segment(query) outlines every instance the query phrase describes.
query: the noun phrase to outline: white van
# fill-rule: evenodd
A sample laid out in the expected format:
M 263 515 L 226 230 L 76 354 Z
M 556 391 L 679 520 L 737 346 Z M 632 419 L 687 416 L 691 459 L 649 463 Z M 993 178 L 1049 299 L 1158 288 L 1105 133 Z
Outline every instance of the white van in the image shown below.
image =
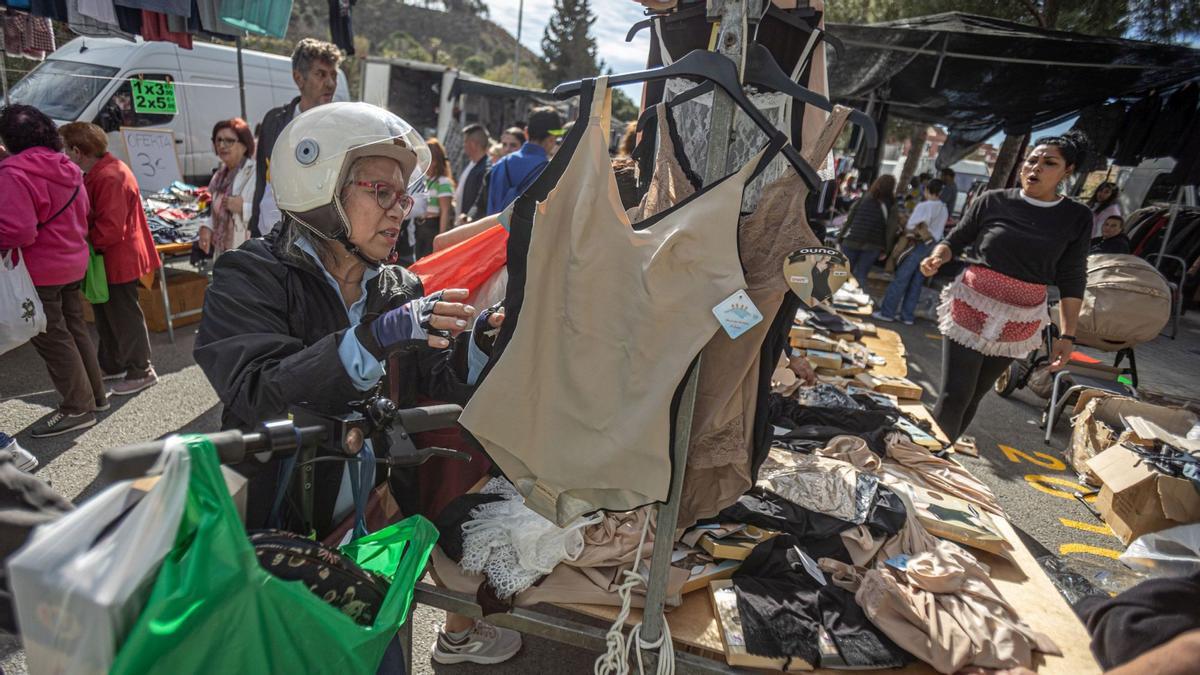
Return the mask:
M 92 121 L 109 131 L 110 151 L 123 159 L 125 151 L 117 130 L 121 125 L 173 130 L 185 180 L 205 186 L 219 163 L 211 144 L 212 127 L 220 120 L 241 116 L 236 49 L 197 41 L 191 51 L 166 42 L 129 41 L 117 38 L 77 37 L 59 48 L 10 90 L 11 101 L 35 106 L 60 124 L 72 121 Z M 242 51 L 248 124 L 255 131 L 268 109 L 285 104 L 299 95 L 293 81 L 290 58 L 246 50 Z M 149 80 L 170 80 L 175 83 L 176 114 L 137 113 L 132 109 L 130 79 L 139 77 Z M 350 100 L 343 72 L 334 95 L 334 101 Z

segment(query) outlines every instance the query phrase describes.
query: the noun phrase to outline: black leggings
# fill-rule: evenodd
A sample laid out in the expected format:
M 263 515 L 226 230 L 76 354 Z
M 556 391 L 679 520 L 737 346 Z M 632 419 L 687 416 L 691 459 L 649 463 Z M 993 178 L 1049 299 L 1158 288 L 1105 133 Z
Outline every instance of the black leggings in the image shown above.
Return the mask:
M 989 356 L 943 337 L 942 372 L 940 394 L 933 414 L 936 421 L 951 441 L 957 440 L 968 428 L 982 399 L 1011 362 L 1011 357 Z

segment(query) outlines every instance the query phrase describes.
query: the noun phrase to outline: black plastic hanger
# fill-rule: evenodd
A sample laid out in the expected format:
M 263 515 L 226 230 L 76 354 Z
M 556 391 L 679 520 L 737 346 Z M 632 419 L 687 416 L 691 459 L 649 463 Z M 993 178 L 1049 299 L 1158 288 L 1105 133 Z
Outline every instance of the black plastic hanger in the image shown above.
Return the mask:
M 756 43 L 751 45 L 748 51 L 744 78 L 746 83 L 766 87 L 812 105 L 828 112 L 833 112 L 834 106 L 828 99 L 798 84 L 786 75 L 765 46 Z M 874 121 L 864 113 L 854 109 L 848 119 L 864 130 L 868 148 L 877 148 L 878 136 Z
M 695 99 L 714 90 L 716 85 L 710 81 L 696 86 L 674 97 L 667 104 L 669 108 L 674 107 L 679 104 Z M 652 121 L 657 117 L 657 104 L 646 109 L 639 118 L 637 124 L 637 132 L 639 133 Z
M 731 98 L 772 141 L 783 135 L 746 96 L 738 79 L 736 66 L 729 58 L 718 53 L 701 50 L 695 50 L 668 66 L 609 76 L 608 81 L 609 86 L 651 81 L 675 77 L 698 78 L 711 81 L 722 88 Z M 787 142 L 782 149 L 783 154 L 802 177 L 810 189 L 817 190 L 822 182 L 814 170 L 791 144 Z M 583 89 L 584 80 L 578 80 L 557 85 L 552 92 L 555 97 L 563 99 L 576 95 Z

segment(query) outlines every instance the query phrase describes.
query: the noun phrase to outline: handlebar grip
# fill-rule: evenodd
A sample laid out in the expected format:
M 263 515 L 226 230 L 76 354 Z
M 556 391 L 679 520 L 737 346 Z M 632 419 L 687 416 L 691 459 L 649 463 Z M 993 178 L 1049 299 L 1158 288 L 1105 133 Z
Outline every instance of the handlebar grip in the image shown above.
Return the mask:
M 454 404 L 441 404 L 443 405 L 428 406 L 405 409 L 398 411 L 396 418 L 400 426 L 408 433 L 417 433 L 445 428 L 453 426 L 457 421 L 462 412 L 462 407 Z

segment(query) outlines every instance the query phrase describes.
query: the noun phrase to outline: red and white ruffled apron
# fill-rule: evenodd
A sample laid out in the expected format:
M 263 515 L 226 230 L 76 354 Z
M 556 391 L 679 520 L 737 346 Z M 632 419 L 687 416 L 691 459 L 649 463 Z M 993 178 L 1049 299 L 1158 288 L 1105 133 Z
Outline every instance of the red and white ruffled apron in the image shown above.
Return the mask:
M 982 266 L 971 265 L 961 273 L 957 279 L 943 290 L 938 311 L 940 332 L 947 338 L 986 355 L 1022 358 L 1041 345 L 1041 329 L 1049 323 L 1046 286 L 1022 281 Z

